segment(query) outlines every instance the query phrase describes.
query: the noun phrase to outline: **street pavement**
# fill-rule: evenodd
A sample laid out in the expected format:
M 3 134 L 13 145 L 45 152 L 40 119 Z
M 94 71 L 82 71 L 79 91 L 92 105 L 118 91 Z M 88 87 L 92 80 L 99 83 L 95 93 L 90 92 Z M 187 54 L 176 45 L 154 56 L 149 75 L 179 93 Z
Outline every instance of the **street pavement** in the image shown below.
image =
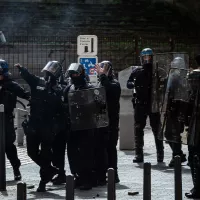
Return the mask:
M 152 166 L 151 175 L 151 190 L 152 200 L 171 200 L 175 199 L 174 194 L 174 169 L 167 166 L 171 158 L 172 154 L 171 150 L 165 142 L 165 158 L 164 163 L 158 164 L 156 160 L 156 152 L 154 140 L 153 135 L 148 125 L 145 130 L 144 143 L 145 141 L 144 150 L 144 156 L 145 162 L 150 162 Z M 132 159 L 133 159 L 134 151 L 122 151 L 118 150 L 118 160 L 120 183 L 116 185 L 116 200 L 143 200 L 143 164 L 133 164 Z M 65 199 L 65 189 L 64 185 L 60 186 L 52 186 L 51 182 L 47 185 L 48 191 L 45 193 L 39 193 L 35 192 L 38 185 L 40 179 L 39 174 L 39 167 L 35 164 L 32 161 L 27 155 L 25 147 L 18 147 L 18 153 L 22 163 L 21 170 L 22 175 L 24 183 L 36 185 L 34 189 L 27 189 L 27 200 L 33 200 L 37 199 L 42 200 Z M 6 164 L 7 192 L 0 192 L 0 200 L 17 200 L 17 185 L 16 187 L 17 182 L 13 181 L 13 175 L 12 168 L 7 160 Z M 107 187 L 106 186 L 102 187 L 96 187 L 89 191 L 85 191 L 75 190 L 75 199 L 99 199 L 97 200 L 107 199 Z M 190 170 L 185 161 L 182 166 L 183 199 L 187 199 L 184 197 L 184 193 L 189 191 L 193 187 L 191 177 Z M 67 156 L 66 159 L 66 174 L 70 174 L 69 170 Z M 134 196 L 129 196 L 127 192 L 139 192 L 139 194 Z M 187 150 L 187 146 L 183 145 L 183 151 L 188 154 Z

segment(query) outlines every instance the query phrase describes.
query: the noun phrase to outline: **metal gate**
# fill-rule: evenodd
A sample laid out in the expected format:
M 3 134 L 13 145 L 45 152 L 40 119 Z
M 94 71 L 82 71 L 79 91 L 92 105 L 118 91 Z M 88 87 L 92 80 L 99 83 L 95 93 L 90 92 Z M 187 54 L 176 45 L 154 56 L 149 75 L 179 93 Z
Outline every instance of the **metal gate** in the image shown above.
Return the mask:
M 77 54 L 77 36 L 72 37 L 54 36 L 29 36 L 28 34 L 24 36 L 6 36 L 7 43 L 3 45 L 0 43 L 0 57 L 8 62 L 10 66 L 10 70 L 16 80 L 20 77 L 17 69 L 14 69 L 13 65 L 16 63 L 20 63 L 29 69 L 29 71 L 37 75 L 41 75 L 41 70 L 49 60 L 56 60 L 61 62 L 65 71 L 71 62 L 77 62 L 78 55 Z M 149 37 L 123 36 L 98 36 L 98 61 L 106 60 L 110 60 L 112 62 L 115 72 L 117 72 L 126 68 L 133 65 L 140 65 L 139 58 L 139 54 L 142 49 L 148 47 L 152 48 L 155 53 L 165 52 L 170 51 L 170 47 L 167 39 L 160 36 Z M 183 37 L 182 40 L 177 41 L 174 48 L 174 51 L 183 51 L 188 52 L 193 58 L 195 52 L 199 46 L 199 44 L 189 40 L 185 41 Z

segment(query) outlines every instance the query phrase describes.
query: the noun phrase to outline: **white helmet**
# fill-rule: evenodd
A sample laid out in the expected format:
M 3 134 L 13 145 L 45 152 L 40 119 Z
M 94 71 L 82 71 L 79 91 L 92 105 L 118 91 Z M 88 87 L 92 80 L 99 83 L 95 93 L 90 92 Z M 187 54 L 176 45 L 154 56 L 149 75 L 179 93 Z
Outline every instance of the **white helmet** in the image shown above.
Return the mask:
M 173 61 L 171 63 L 171 68 L 185 69 L 186 68 L 185 63 L 183 58 L 179 57 L 175 57 Z

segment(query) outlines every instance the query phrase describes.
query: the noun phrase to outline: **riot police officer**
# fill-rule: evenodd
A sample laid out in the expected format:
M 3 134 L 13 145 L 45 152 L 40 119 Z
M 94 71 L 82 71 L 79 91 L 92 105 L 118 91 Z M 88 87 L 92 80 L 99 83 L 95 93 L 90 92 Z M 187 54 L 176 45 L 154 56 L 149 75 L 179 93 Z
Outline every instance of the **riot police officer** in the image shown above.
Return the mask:
M 188 159 L 189 165 L 191 169 L 192 178 L 194 187 L 189 192 L 185 194 L 186 197 L 192 199 L 200 198 L 200 146 L 200 126 L 199 128 L 200 120 L 199 122 L 200 116 L 199 118 L 200 112 L 199 108 L 200 90 L 200 69 L 199 71 L 200 63 L 200 55 L 197 55 L 195 59 L 198 65 L 198 69 L 192 70 L 189 74 L 188 79 L 191 87 L 190 94 L 190 105 L 188 113 L 188 122 L 189 128 L 188 133 L 188 146 L 189 154 Z
M 70 117 L 69 121 L 70 125 L 70 132 L 69 137 L 67 141 L 67 150 L 69 162 L 71 173 L 75 176 L 76 180 L 76 187 L 82 190 L 88 190 L 92 188 L 92 173 L 94 162 L 94 157 L 93 153 L 94 147 L 93 148 L 94 136 L 94 129 L 74 130 L 72 128 L 72 123 L 76 123 L 77 119 L 73 119 L 73 116 L 76 116 L 77 113 L 70 113 Z M 67 87 L 64 92 L 64 103 L 68 104 L 68 108 L 73 107 L 68 100 L 68 95 L 73 93 L 76 94 L 76 92 L 94 87 L 88 83 L 86 79 L 84 66 L 78 63 L 73 63 L 68 67 L 67 74 L 69 75 L 72 84 Z M 85 124 L 88 124 L 87 117 L 85 117 Z M 88 112 L 92 112 L 92 110 L 88 110 Z M 79 116 L 83 114 L 81 112 Z M 78 123 L 77 127 L 80 125 Z
M 0 104 L 4 104 L 5 114 L 5 150 L 7 157 L 11 164 L 13 168 L 14 176 L 15 181 L 21 180 L 21 174 L 19 169 L 21 164 L 17 154 L 17 150 L 15 145 L 14 144 L 16 137 L 16 135 L 14 127 L 14 117 L 13 113 L 15 106 L 16 108 L 17 97 L 19 97 L 28 100 L 30 97 L 30 93 L 26 91 L 10 78 L 9 68 L 7 62 L 4 60 L 0 59 Z
M 108 168 L 113 168 L 115 171 L 115 181 L 116 183 L 120 182 L 118 175 L 118 171 L 117 160 L 118 160 L 117 155 L 117 146 L 119 134 L 119 118 L 120 102 L 121 88 L 119 82 L 114 78 L 112 65 L 110 61 L 102 61 L 102 62 L 96 65 L 96 70 L 99 76 L 99 80 L 102 86 L 104 86 L 106 90 L 106 99 L 108 111 L 109 120 L 108 133 L 107 152 L 108 160 Z M 100 133 L 100 137 L 107 137 L 107 135 L 101 134 L 101 131 Z M 102 133 L 105 132 L 104 130 Z
M 183 154 L 180 134 L 184 131 L 184 118 L 182 121 L 178 116 L 182 111 L 186 105 L 183 105 L 183 102 L 179 100 L 174 100 L 175 95 L 179 94 L 178 93 L 177 89 L 180 85 L 179 80 L 180 82 L 180 74 L 179 70 L 182 69 L 186 69 L 184 60 L 180 57 L 175 57 L 171 64 L 171 70 L 168 79 L 167 89 L 168 95 L 168 100 L 167 104 L 168 110 L 166 114 L 166 127 L 165 134 L 166 138 L 169 142 L 169 144 L 172 150 L 172 158 L 169 164 L 169 168 L 174 166 L 174 157 L 178 155 L 181 157 L 181 162 L 185 162 L 186 160 L 186 156 L 187 155 Z M 172 137 L 170 136 L 175 136 L 176 134 L 176 141 L 173 141 Z
M 143 129 L 145 129 L 147 116 L 149 116 L 150 122 L 155 139 L 155 141 L 157 152 L 157 161 L 159 162 L 163 162 L 164 155 L 164 151 L 163 142 L 157 138 L 160 127 L 160 113 L 158 112 L 155 113 L 151 112 L 151 98 L 152 82 L 153 60 L 153 53 L 151 49 L 150 48 L 146 48 L 141 51 L 141 52 L 140 56 L 142 68 L 138 67 L 134 69 L 133 70 L 127 82 L 127 88 L 130 89 L 134 89 L 136 93 L 134 95 L 132 100 L 134 109 L 135 129 L 135 148 L 136 156 L 133 162 L 143 162 L 143 149 L 144 141 L 143 139 L 144 133 Z
M 37 189 L 38 192 L 42 192 L 46 191 L 46 183 L 52 180 L 55 175 L 59 173 L 57 168 L 52 166 L 52 147 L 55 136 L 58 133 L 64 128 L 64 117 L 62 100 L 60 95 L 62 90 L 57 83 L 57 81 L 61 73 L 62 68 L 59 62 L 55 61 L 49 61 L 43 69 L 42 71 L 44 74 L 44 78 L 38 77 L 34 75 L 29 73 L 27 69 L 18 64 L 15 65 L 19 70 L 22 77 L 29 85 L 31 89 L 30 114 L 28 122 L 24 123 L 24 131 L 26 135 L 27 145 L 27 152 L 33 161 L 40 166 L 40 172 L 41 180 L 38 188 Z

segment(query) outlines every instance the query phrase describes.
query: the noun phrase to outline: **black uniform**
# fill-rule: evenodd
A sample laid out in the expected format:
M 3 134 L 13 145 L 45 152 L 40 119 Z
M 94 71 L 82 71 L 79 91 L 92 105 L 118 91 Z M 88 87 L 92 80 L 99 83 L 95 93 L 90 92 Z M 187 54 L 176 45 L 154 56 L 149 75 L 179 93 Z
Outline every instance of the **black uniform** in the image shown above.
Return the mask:
M 69 92 L 75 92 L 81 90 L 92 88 L 92 86 L 87 82 L 85 72 L 84 66 L 79 63 L 73 63 L 68 67 L 67 73 L 71 79 L 72 84 L 67 87 L 64 92 L 64 101 L 68 110 L 69 116 L 70 132 L 69 137 L 67 143 L 67 149 L 69 164 L 71 172 L 76 178 L 76 187 L 79 187 L 79 189 L 88 190 L 92 188 L 92 172 L 94 164 L 94 128 L 89 129 L 79 130 L 74 131 L 71 127 L 73 122 L 71 121 L 73 118 L 70 113 L 70 106 L 74 106 L 69 104 L 68 100 L 68 96 Z M 92 112 L 90 109 L 88 112 Z M 87 124 L 87 119 L 85 119 L 85 120 Z
M 108 136 L 107 134 L 102 134 L 103 135 L 102 140 L 103 138 L 105 142 L 107 137 L 108 137 L 107 149 L 108 163 L 108 168 L 112 168 L 116 170 L 116 174 L 115 176 L 116 182 L 120 182 L 119 181 L 117 170 L 118 169 L 117 164 L 118 159 L 117 156 L 117 146 L 119 135 L 119 118 L 120 104 L 121 88 L 119 82 L 111 76 L 107 76 L 103 74 L 99 77 L 101 85 L 105 87 L 106 91 L 106 99 L 108 112 L 109 120 L 109 127 L 107 128 L 108 132 Z M 105 131 L 101 131 L 103 132 L 105 133 Z M 104 130 L 106 129 L 105 127 Z
M 0 104 L 4 104 L 5 114 L 5 142 L 6 140 L 5 150 L 7 157 L 9 160 L 13 168 L 15 176 L 15 180 L 17 180 L 21 179 L 21 174 L 20 176 L 19 168 L 21 164 L 17 154 L 17 150 L 15 145 L 14 144 L 14 143 L 16 139 L 16 135 L 14 127 L 14 117 L 13 113 L 15 106 L 16 108 L 17 97 L 23 98 L 28 100 L 30 97 L 30 93 L 25 91 L 22 87 L 20 87 L 18 83 L 15 82 L 8 77 L 4 77 L 4 81 L 0 81 Z
M 192 178 L 194 187 L 190 191 L 190 192 L 185 194 L 186 197 L 193 199 L 200 198 L 200 146 L 200 117 L 199 102 L 200 96 L 200 91 L 199 87 L 200 81 L 200 70 L 195 70 L 188 76 L 191 81 L 190 101 L 190 105 L 188 109 L 188 124 L 185 125 L 189 125 L 188 132 L 188 146 L 189 154 L 188 159 L 189 165 L 191 169 Z M 199 62 L 198 64 L 200 64 L 200 60 Z M 200 55 L 199 58 L 200 59 Z
M 69 137 L 67 141 L 67 149 L 69 164 L 71 172 L 77 179 L 77 185 L 75 186 L 80 186 L 80 189 L 91 189 L 92 185 L 92 172 L 94 164 L 94 151 L 93 153 L 94 147 L 94 131 L 95 130 L 91 129 L 90 130 L 70 131 Z M 67 105 L 68 103 L 68 93 L 69 91 L 73 91 L 87 89 L 94 87 L 85 81 L 85 85 L 84 83 L 78 87 L 76 87 L 73 85 L 67 87 L 64 92 L 65 102 Z
M 170 78 L 170 82 L 168 90 L 168 97 L 166 118 L 166 123 L 165 136 L 168 141 L 173 153 L 172 154 L 172 159 L 169 164 L 169 168 L 174 166 L 174 157 L 178 155 L 181 157 L 181 162 L 185 162 L 186 160 L 186 156 L 187 155 L 183 154 L 181 140 L 181 135 L 184 131 L 184 119 L 180 120 L 180 113 L 185 113 L 183 109 L 187 110 L 187 104 L 184 102 L 180 100 L 174 100 L 175 93 L 177 92 L 176 89 L 177 86 L 180 86 L 179 80 L 180 80 L 179 76 L 175 76 L 173 73 L 173 78 Z M 176 141 L 174 141 L 174 138 L 176 138 Z
M 20 73 L 23 78 L 29 85 L 31 89 L 30 114 L 29 120 L 27 125 L 25 128 L 27 143 L 27 152 L 33 161 L 40 166 L 40 172 L 42 188 L 42 191 L 46 189 L 43 186 L 52 179 L 54 175 L 58 173 L 57 169 L 51 165 L 52 159 L 52 147 L 54 139 L 56 134 L 63 130 L 65 125 L 64 120 L 63 106 L 60 94 L 62 89 L 56 84 L 52 87 L 47 87 L 45 80 L 29 73 L 26 68 L 20 67 Z M 37 191 L 40 191 L 40 185 Z M 41 144 L 41 150 L 39 148 Z
M 53 159 L 52 161 L 54 166 L 59 169 L 59 173 L 58 176 L 53 179 L 53 183 L 54 185 L 58 185 L 66 182 L 65 167 L 65 154 L 66 148 L 67 138 L 69 131 L 69 127 L 67 122 L 69 117 L 69 115 L 66 108 L 63 109 L 65 109 L 64 114 L 65 112 L 65 116 L 64 117 L 66 122 L 65 125 L 65 129 L 61 130 L 60 132 L 56 134 L 53 144 L 52 149 L 53 155 Z M 62 88 L 61 95 L 62 97 L 64 89 L 68 86 L 68 82 L 66 80 L 62 80 L 65 78 L 62 76 L 60 77 L 59 83 Z
M 143 138 L 144 134 L 144 129 L 146 125 L 146 120 L 149 115 L 150 123 L 155 138 L 155 142 L 157 151 L 157 160 L 162 162 L 164 154 L 163 149 L 164 149 L 163 145 L 163 141 L 158 140 L 157 136 L 160 128 L 160 113 L 152 113 L 151 110 L 151 96 L 152 76 L 152 66 L 149 66 L 145 68 L 137 68 L 133 70 L 127 82 L 127 88 L 130 89 L 135 89 L 136 93 L 135 92 L 132 100 L 134 109 L 135 129 L 135 140 L 136 156 L 136 160 L 132 160 L 135 162 L 136 161 L 143 162 L 143 150 L 144 142 Z
M 52 161 L 54 166 L 59 169 L 58 176 L 53 179 L 53 183 L 54 185 L 58 185 L 64 183 L 66 183 L 65 166 L 65 155 L 67 139 L 69 134 L 69 126 L 67 122 L 69 117 L 69 115 L 66 108 L 64 108 L 65 127 L 65 128 L 56 134 L 53 144 L 52 148 L 53 156 Z M 62 85 L 62 86 L 63 92 L 66 87 L 67 83 L 66 85 Z

